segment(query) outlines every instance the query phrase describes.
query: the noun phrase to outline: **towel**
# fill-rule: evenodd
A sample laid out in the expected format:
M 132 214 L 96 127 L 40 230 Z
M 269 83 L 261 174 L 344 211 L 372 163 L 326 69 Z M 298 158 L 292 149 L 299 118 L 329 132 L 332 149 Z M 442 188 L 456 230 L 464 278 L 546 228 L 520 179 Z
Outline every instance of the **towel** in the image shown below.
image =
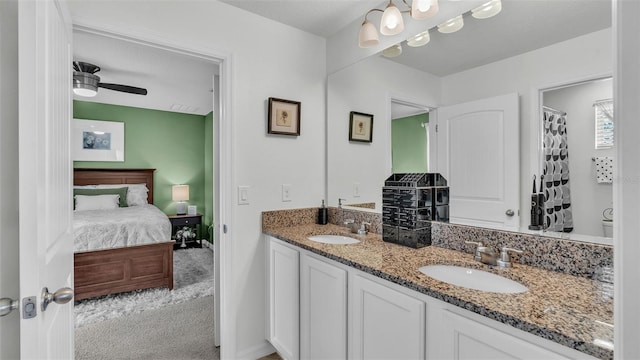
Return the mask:
M 597 183 L 613 183 L 613 157 L 595 157 L 596 177 Z

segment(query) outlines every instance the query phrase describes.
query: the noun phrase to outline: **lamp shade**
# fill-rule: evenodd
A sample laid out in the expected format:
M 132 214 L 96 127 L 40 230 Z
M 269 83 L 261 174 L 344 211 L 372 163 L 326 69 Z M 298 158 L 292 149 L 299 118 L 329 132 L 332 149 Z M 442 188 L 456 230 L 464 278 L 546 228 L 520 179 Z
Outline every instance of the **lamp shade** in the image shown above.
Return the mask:
M 389 3 L 383 13 L 381 21 L 380 29 L 380 33 L 384 35 L 395 35 L 401 33 L 404 29 L 404 24 L 401 12 L 399 10 L 390 0 Z
M 367 20 L 365 20 L 360 29 L 359 34 L 359 46 L 362 48 L 372 47 L 379 44 L 379 40 L 378 33 L 375 27 L 372 23 Z
M 175 201 L 185 201 L 189 200 L 189 185 L 173 185 L 172 188 L 172 200 Z
M 382 55 L 388 58 L 391 58 L 396 57 L 402 54 L 402 48 L 400 44 L 396 44 L 387 48 L 382 51 Z
M 417 19 L 423 19 L 428 18 L 438 13 L 439 9 L 438 0 L 413 0 L 412 6 L 411 13 L 412 18 Z
M 430 42 L 430 35 L 428 30 L 407 39 L 407 45 L 413 47 L 417 47 L 425 45 Z
M 479 19 L 484 19 L 492 17 L 500 13 L 502 9 L 502 5 L 501 0 L 492 0 L 482 5 L 477 8 L 472 10 L 472 17 Z
M 464 23 L 462 15 L 459 15 L 449 20 L 442 24 L 438 25 L 438 31 L 442 33 L 451 33 L 461 30 L 464 25 Z

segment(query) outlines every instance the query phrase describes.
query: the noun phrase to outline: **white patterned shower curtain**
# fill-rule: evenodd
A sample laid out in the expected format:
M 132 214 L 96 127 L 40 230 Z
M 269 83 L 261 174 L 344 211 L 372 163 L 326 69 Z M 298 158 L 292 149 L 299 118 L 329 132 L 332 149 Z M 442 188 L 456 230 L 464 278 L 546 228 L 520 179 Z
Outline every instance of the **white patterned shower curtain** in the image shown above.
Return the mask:
M 545 107 L 543 123 L 544 123 L 544 164 L 543 168 L 544 182 L 545 211 L 544 228 L 551 231 L 564 232 L 572 232 L 573 226 L 569 180 L 569 164 L 567 140 L 567 128 L 566 113 L 564 113 Z

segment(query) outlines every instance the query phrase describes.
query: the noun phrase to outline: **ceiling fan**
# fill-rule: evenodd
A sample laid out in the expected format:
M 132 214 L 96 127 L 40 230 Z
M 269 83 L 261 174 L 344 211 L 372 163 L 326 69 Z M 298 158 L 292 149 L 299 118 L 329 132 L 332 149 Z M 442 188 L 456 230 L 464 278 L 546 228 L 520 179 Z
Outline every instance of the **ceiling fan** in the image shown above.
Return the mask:
M 100 71 L 100 67 L 97 66 L 90 63 L 74 61 L 73 64 L 73 89 L 74 93 L 80 96 L 91 97 L 96 95 L 99 87 L 111 90 L 141 95 L 147 95 L 147 89 L 136 87 L 125 85 L 100 82 L 100 77 L 94 74 Z

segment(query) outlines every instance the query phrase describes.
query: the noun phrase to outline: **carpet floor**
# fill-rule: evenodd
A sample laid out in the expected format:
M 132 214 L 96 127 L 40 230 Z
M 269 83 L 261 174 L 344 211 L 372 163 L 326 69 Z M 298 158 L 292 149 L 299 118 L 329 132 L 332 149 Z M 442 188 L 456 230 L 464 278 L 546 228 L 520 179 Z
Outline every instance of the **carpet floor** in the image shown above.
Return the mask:
M 140 313 L 152 309 L 157 309 L 169 305 L 182 303 L 194 299 L 213 295 L 214 288 L 213 265 L 213 250 L 206 248 L 194 248 L 174 251 L 174 288 L 171 292 L 166 288 L 149 289 L 109 295 L 77 301 L 74 308 L 76 321 L 75 326 L 79 328 L 94 323 Z
M 165 306 L 159 309 L 145 311 L 134 315 L 112 319 L 84 326 L 75 331 L 75 359 L 80 360 L 143 359 L 173 360 L 202 359 L 219 359 L 219 349 L 215 348 L 213 343 L 214 320 L 213 316 L 214 296 L 209 296 L 186 301 L 180 304 Z

